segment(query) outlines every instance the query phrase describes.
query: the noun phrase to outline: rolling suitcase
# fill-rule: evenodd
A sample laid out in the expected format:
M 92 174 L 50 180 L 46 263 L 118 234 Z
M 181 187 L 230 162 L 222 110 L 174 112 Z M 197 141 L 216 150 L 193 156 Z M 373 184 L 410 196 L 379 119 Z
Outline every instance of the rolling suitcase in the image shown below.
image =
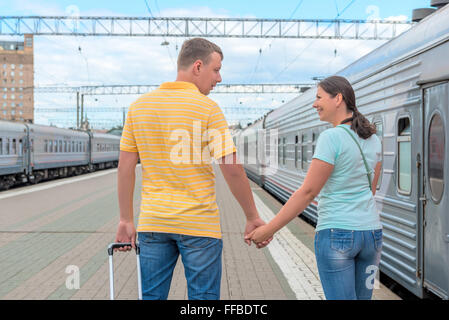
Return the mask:
M 112 243 L 108 246 L 109 264 L 109 268 L 110 290 L 110 300 L 114 300 L 114 285 L 113 264 L 113 257 L 114 249 L 129 246 L 131 247 L 131 243 Z M 136 243 L 137 268 L 138 296 L 138 300 L 142 300 L 141 276 L 140 263 L 140 249 L 138 244 Z

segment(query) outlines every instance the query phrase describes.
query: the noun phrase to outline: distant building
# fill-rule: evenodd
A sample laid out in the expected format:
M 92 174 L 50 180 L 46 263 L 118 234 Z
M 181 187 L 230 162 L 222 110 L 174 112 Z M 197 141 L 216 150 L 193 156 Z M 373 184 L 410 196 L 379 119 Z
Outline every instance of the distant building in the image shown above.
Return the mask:
M 5 120 L 9 120 L 34 123 L 34 56 L 33 52 L 34 42 L 33 35 L 25 35 L 24 42 L 10 41 L 0 41 L 0 119 Z

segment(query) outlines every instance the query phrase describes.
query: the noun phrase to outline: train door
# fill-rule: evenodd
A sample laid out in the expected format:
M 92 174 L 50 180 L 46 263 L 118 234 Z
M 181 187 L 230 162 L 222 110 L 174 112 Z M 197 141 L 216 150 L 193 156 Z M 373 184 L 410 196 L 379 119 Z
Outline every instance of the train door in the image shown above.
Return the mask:
M 30 169 L 30 159 L 29 154 L 30 152 L 29 129 L 26 125 L 26 127 L 24 131 L 25 135 L 23 137 L 21 141 L 22 147 L 22 151 L 23 165 L 26 174 L 29 174 L 30 172 L 29 167 Z
M 449 177 L 448 162 L 449 152 L 448 148 L 449 136 L 448 124 L 449 114 L 448 110 L 449 102 L 449 83 L 442 83 L 424 89 L 424 123 L 423 127 L 424 167 L 423 188 L 425 205 L 423 215 L 424 259 L 424 286 L 441 296 L 448 298 L 449 272 L 449 260 L 448 256 L 449 248 L 449 189 L 446 183 Z
M 28 128 L 28 147 L 29 167 L 29 174 L 32 174 L 35 162 L 35 138 L 37 138 L 37 137 L 34 132 L 34 129 L 30 128 Z

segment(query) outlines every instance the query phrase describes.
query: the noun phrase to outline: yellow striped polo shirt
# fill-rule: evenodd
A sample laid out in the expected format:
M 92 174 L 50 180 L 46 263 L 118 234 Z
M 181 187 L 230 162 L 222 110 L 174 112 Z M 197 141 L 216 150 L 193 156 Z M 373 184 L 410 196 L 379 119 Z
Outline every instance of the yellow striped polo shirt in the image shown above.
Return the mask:
M 215 178 L 211 162 L 236 151 L 227 123 L 221 110 L 216 103 L 201 93 L 193 83 L 177 81 L 164 83 L 157 89 L 140 97 L 130 106 L 121 139 L 120 150 L 128 152 L 138 152 L 142 166 L 142 197 L 137 232 L 161 232 L 221 238 L 220 218 L 215 193 Z

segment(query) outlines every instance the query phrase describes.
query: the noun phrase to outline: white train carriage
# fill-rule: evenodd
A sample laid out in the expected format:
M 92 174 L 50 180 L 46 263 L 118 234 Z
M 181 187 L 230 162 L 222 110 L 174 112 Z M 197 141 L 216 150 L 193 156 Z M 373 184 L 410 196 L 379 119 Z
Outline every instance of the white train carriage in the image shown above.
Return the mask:
M 115 167 L 118 165 L 119 154 L 120 150 L 120 137 L 109 134 L 95 133 L 90 133 L 91 141 L 91 165 L 97 169 L 101 169 Z
M 84 173 L 89 171 L 89 135 L 84 132 L 45 126 L 29 124 L 29 136 L 31 148 L 30 157 L 30 165 L 32 173 L 30 179 L 33 183 L 43 179 L 55 177 L 61 177 Z
M 264 150 L 264 132 L 263 127 L 265 117 L 256 121 L 236 136 L 235 144 L 237 149 L 237 155 L 240 162 L 244 164 L 244 167 L 248 177 L 258 184 L 262 186 L 264 176 L 263 172 L 264 168 L 264 156 L 265 158 Z
M 26 182 L 27 180 L 26 175 L 28 170 L 27 165 L 26 147 L 27 139 L 27 127 L 23 124 L 6 121 L 0 121 L 0 190 L 8 188 L 18 182 Z
M 449 299 L 449 189 L 446 185 L 449 178 L 449 148 L 445 145 L 449 138 L 449 46 L 449 4 L 423 20 L 411 29 L 360 59 L 336 74 L 346 77 L 354 87 L 359 110 L 375 123 L 382 143 L 383 155 L 382 173 L 377 186 L 376 199 L 383 227 L 383 248 L 380 266 L 382 271 L 419 297 L 423 297 L 427 288 L 444 299 Z M 264 128 L 266 132 L 277 130 L 277 139 L 266 139 L 267 144 L 264 150 L 277 149 L 276 162 L 269 163 L 266 150 L 264 173 L 269 168 L 277 174 L 263 176 L 264 187 L 284 201 L 303 183 L 319 134 L 331 126 L 320 121 L 316 111 L 312 106 L 315 99 L 316 89 L 311 89 L 266 116 Z M 315 200 L 304 212 L 305 216 L 316 222 L 317 210 Z M 248 171 L 255 171 L 251 166 L 244 164 Z M 245 135 L 245 129 L 239 135 Z

